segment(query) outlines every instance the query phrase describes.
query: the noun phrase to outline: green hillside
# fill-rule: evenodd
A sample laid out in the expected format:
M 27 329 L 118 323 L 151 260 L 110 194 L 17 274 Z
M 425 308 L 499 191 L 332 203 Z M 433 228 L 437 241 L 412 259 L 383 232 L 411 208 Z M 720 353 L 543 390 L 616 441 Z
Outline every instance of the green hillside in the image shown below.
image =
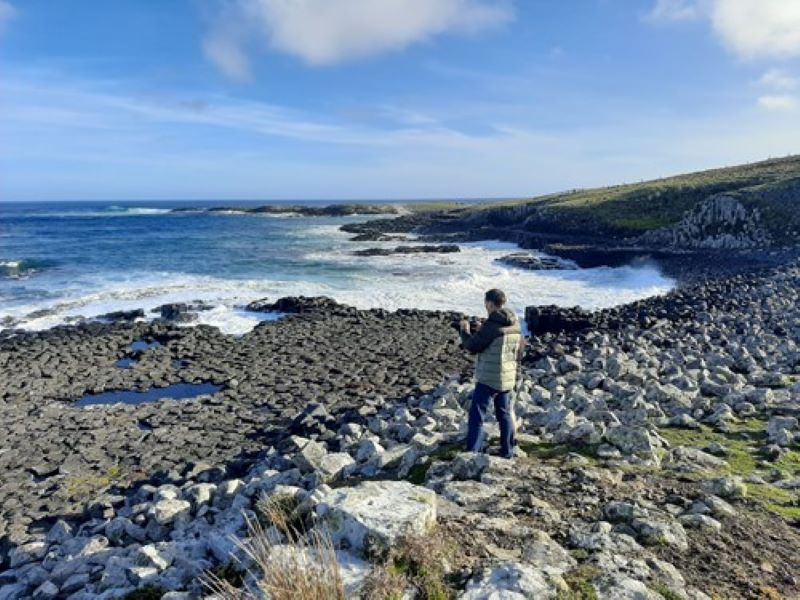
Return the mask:
M 698 203 L 716 194 L 724 193 L 737 199 L 748 208 L 759 207 L 764 221 L 777 239 L 796 238 L 800 225 L 800 155 L 731 167 L 710 170 L 639 183 L 574 191 L 477 207 L 477 211 L 489 211 L 482 216 L 491 224 L 519 226 L 522 220 L 528 219 L 528 226 L 555 226 L 558 230 L 631 236 L 676 223 Z M 476 217 L 476 207 L 467 208 L 462 205 L 447 212 Z

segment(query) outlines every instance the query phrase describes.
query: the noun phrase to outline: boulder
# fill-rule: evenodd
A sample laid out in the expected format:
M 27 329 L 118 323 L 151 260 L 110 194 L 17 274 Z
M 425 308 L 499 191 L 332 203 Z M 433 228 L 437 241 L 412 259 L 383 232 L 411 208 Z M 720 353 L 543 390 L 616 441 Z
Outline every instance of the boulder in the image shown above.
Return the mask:
M 33 593 L 34 600 L 48 600 L 57 598 L 60 589 L 53 583 L 49 581 L 44 581 Z
M 27 585 L 18 583 L 9 584 L 0 586 L 0 600 L 15 600 L 24 596 L 28 587 Z
M 644 427 L 626 426 L 616 426 L 606 430 L 605 437 L 606 441 L 617 448 L 625 455 L 632 455 L 647 460 L 659 460 L 655 450 L 660 446 L 658 439 L 650 434 L 650 432 Z
M 679 521 L 685 528 L 697 529 L 709 531 L 720 531 L 722 526 L 720 522 L 706 515 L 698 514 L 686 514 L 679 517 Z
M 598 600 L 662 600 L 664 596 L 651 590 L 642 582 L 622 574 L 617 573 L 601 578 L 594 586 Z
M 136 310 L 122 311 L 114 311 L 102 314 L 96 317 L 97 319 L 106 321 L 119 322 L 131 322 L 137 319 L 146 317 L 143 309 L 134 309 Z
M 48 544 L 44 542 L 31 542 L 13 549 L 9 554 L 10 564 L 10 568 L 16 568 L 31 562 L 41 560 L 45 555 L 48 549 Z
M 548 333 L 575 332 L 589 329 L 597 325 L 597 318 L 595 314 L 583 310 L 577 307 L 573 308 L 565 308 L 552 305 L 545 306 L 530 306 L 525 308 L 525 319 L 529 330 L 532 335 L 538 336 Z
M 688 539 L 685 531 L 682 525 L 677 520 L 648 518 L 636 518 L 630 524 L 637 533 L 637 538 L 643 543 L 649 545 L 664 545 L 671 546 L 681 551 L 688 551 Z
M 437 511 L 436 494 L 430 490 L 404 481 L 363 482 L 359 486 L 332 490 L 316 507 L 316 512 L 324 526 L 328 528 L 336 544 L 343 548 L 349 548 L 355 551 L 375 550 L 380 551 L 388 549 L 403 535 L 412 534 L 424 535 L 435 525 Z
M 167 525 L 175 522 L 186 521 L 189 519 L 191 512 L 191 504 L 185 500 L 166 499 L 158 502 L 148 509 L 148 516 L 154 520 L 159 525 Z
M 50 529 L 47 535 L 46 541 L 51 543 L 60 544 L 72 537 L 73 533 L 73 529 L 71 525 L 62 520 L 58 520 Z
M 769 440 L 774 443 L 782 447 L 789 447 L 793 442 L 797 434 L 795 432 L 798 428 L 798 420 L 796 417 L 774 416 L 769 421 L 767 429 Z
M 495 259 L 496 262 L 523 269 L 539 271 L 544 270 L 574 270 L 579 267 L 572 261 L 550 256 L 538 256 L 525 252 L 517 252 Z
M 291 436 L 291 442 L 296 446 L 297 450 L 292 458 L 292 462 L 304 473 L 309 473 L 320 469 L 323 460 L 327 454 L 327 450 L 324 445 L 308 439 L 297 436 Z
M 197 319 L 197 314 L 190 311 L 192 307 L 185 303 L 170 303 L 159 306 L 156 310 L 159 312 L 161 319 L 173 322 L 186 323 L 194 321 Z
M 460 252 L 460 246 L 452 244 L 445 244 L 441 245 L 398 246 L 392 249 L 384 248 L 369 248 L 355 251 L 353 254 L 357 256 L 363 256 L 367 257 L 374 256 L 385 256 L 397 254 L 442 253 L 455 253 Z
M 747 487 L 740 477 L 733 476 L 709 480 L 703 482 L 704 489 L 709 493 L 724 499 L 739 498 L 744 498 L 747 494 Z
M 485 568 L 474 576 L 468 583 L 464 593 L 460 596 L 460 600 L 547 600 L 556 598 L 558 590 L 541 571 L 532 566 L 517 562 L 508 562 Z
M 331 453 L 324 456 L 320 462 L 318 470 L 321 474 L 324 481 L 333 481 L 341 475 L 347 472 L 348 467 L 356 463 L 348 453 Z
M 530 536 L 526 536 L 526 540 L 523 555 L 524 562 L 546 571 L 549 574 L 563 574 L 576 566 L 577 562 L 569 553 L 545 532 L 541 531 L 533 531 Z

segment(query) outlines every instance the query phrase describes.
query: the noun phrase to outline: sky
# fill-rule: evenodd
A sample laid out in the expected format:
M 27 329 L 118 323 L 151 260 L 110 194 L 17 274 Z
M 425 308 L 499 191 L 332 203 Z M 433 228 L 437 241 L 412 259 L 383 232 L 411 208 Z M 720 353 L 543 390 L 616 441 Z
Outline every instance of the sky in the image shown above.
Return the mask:
M 524 197 L 570 189 L 637 181 L 800 152 L 800 0 L 133 0 L 0 0 L 0 201 L 208 199 L 300 200 Z

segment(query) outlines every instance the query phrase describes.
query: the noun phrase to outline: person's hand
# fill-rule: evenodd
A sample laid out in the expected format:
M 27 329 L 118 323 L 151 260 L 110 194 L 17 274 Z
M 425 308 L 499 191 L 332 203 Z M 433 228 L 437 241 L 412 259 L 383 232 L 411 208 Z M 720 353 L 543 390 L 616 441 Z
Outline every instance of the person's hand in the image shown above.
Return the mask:
M 462 320 L 460 324 L 460 330 L 462 333 L 469 334 L 471 333 L 471 328 L 470 324 L 468 320 Z

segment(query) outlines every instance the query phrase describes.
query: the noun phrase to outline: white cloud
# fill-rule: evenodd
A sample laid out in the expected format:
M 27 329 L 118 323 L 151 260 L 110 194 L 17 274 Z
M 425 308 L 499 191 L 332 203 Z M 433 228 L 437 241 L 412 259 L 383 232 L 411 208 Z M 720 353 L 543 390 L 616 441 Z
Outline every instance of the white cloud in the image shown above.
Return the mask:
M 692 20 L 702 17 L 703 11 L 699 1 L 695 0 L 656 0 L 656 4 L 648 15 L 649 19 L 655 21 L 663 21 L 668 22 Z
M 798 79 L 783 69 L 773 68 L 764 73 L 764 75 L 760 78 L 758 83 L 765 87 L 780 90 L 792 90 L 798 87 L 799 82 Z
M 228 75 L 241 76 L 246 60 L 242 47 L 259 41 L 274 49 L 297 57 L 311 65 L 322 66 L 399 50 L 446 33 L 474 33 L 506 23 L 513 17 L 512 0 L 229 0 L 218 21 L 205 40 L 206 54 Z
M 4 29 L 7 23 L 16 15 L 17 11 L 10 3 L 5 0 L 0 0 L 0 32 Z
M 714 33 L 730 51 L 744 59 L 781 58 L 800 56 L 800 1 L 794 0 L 656 0 L 649 16 L 652 21 L 672 22 L 706 18 L 710 21 Z
M 800 2 L 793 0 L 714 0 L 711 16 L 712 24 L 715 31 L 732 51 L 744 58 L 767 58 L 800 56 Z
M 251 72 L 249 60 L 240 43 L 234 35 L 217 32 L 212 32 L 203 40 L 203 47 L 206 57 L 214 64 L 228 77 L 237 81 L 247 81 L 251 79 Z
M 788 95 L 767 95 L 759 97 L 758 102 L 759 106 L 764 109 L 770 111 L 785 111 L 795 109 L 798 105 L 797 99 Z

